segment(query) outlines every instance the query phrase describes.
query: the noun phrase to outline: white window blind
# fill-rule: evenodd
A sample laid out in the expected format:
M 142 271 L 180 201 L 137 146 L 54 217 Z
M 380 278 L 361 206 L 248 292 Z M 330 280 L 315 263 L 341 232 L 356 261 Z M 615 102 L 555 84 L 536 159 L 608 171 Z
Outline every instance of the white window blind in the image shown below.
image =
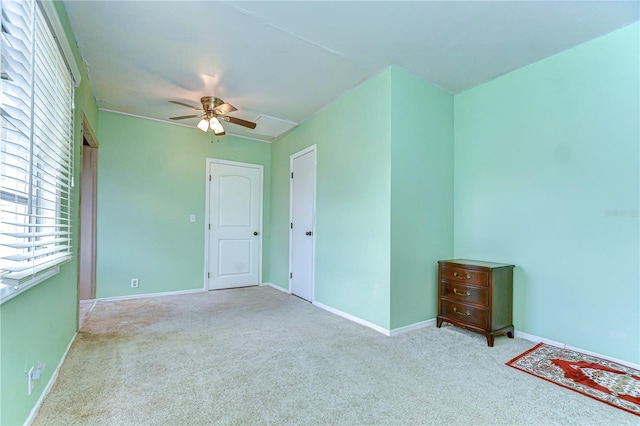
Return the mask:
M 0 301 L 3 302 L 58 272 L 59 264 L 71 258 L 71 194 L 73 182 L 73 82 L 68 66 L 45 16 L 34 0 L 1 1 L 1 90 L 0 109 L 1 131 L 0 153 L 1 157 L 0 178 Z

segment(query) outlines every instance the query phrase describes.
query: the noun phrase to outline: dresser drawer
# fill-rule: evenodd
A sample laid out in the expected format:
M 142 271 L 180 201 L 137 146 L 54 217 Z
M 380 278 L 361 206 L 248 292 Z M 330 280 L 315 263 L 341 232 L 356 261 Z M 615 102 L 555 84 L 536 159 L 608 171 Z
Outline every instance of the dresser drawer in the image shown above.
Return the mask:
M 486 286 L 488 283 L 488 276 L 487 272 L 461 268 L 441 266 L 441 278 L 452 281 L 482 285 Z
M 486 309 L 449 301 L 444 299 L 440 301 L 441 309 L 440 315 L 451 318 L 453 320 L 475 325 L 481 328 L 487 328 L 489 318 L 489 311 Z
M 480 304 L 487 307 L 489 304 L 488 287 L 479 287 L 443 281 L 440 285 L 441 285 L 440 293 L 442 297 L 458 300 L 465 303 L 471 303 Z

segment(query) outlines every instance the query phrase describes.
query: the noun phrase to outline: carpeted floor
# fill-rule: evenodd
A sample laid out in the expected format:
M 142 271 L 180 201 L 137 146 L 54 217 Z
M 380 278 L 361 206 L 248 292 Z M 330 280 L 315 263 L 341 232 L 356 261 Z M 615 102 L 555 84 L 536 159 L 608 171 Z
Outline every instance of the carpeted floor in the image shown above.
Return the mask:
M 91 298 L 90 300 L 80 300 L 79 303 L 78 318 L 79 328 L 82 328 L 85 322 L 89 316 L 97 301 Z
M 264 286 L 240 289 L 122 301 L 98 302 L 74 343 L 55 383 L 33 424 L 38 425 L 65 425 L 88 424 L 115 425 L 306 424 L 310 425 L 413 424 L 488 424 L 638 425 L 638 417 L 506 366 L 506 362 L 535 344 L 521 339 L 497 338 L 493 348 L 487 347 L 485 337 L 452 327 L 429 327 L 391 338 L 327 312 L 297 298 Z

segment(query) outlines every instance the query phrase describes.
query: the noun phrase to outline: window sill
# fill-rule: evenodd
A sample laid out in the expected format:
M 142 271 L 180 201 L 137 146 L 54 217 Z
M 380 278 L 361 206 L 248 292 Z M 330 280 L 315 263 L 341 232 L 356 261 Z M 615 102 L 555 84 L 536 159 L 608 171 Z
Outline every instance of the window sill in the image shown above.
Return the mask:
M 0 305 L 15 297 L 42 282 L 60 273 L 60 266 L 56 266 L 46 270 L 27 281 L 20 284 L 5 284 L 0 281 Z

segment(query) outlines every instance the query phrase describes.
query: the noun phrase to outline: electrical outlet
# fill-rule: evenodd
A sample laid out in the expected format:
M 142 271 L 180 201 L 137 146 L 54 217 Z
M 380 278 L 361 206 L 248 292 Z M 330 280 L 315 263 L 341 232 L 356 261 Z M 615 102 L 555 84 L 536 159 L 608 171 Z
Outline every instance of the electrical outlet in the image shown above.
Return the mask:
M 138 288 L 139 284 L 139 279 L 135 278 L 134 278 L 132 279 L 131 280 L 131 288 Z

